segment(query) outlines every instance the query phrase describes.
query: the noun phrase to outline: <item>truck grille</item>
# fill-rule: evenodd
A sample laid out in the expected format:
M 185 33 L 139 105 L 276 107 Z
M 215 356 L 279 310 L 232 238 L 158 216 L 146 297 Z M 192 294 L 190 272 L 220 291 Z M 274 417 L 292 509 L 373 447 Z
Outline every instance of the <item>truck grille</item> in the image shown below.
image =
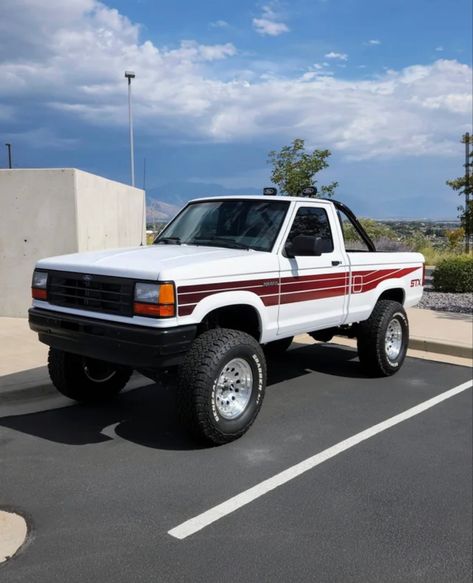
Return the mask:
M 64 272 L 49 272 L 48 283 L 48 299 L 49 303 L 60 306 L 126 316 L 133 316 L 133 303 L 134 284 L 133 280 L 117 277 Z

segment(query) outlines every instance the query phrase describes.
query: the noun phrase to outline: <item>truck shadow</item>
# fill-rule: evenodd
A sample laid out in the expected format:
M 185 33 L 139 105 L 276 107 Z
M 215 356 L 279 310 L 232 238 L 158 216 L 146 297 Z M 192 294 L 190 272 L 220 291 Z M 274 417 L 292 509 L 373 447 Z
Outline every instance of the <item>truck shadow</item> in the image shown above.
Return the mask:
M 0 426 L 54 442 L 75 446 L 91 444 L 98 444 L 121 439 L 151 448 L 171 450 L 193 450 L 209 447 L 199 444 L 184 428 L 178 419 L 175 385 L 175 375 L 168 374 L 165 382 L 152 384 L 125 392 L 108 404 L 90 406 L 76 404 L 25 414 L 0 417 Z M 297 378 L 315 373 L 334 375 L 350 378 L 364 378 L 356 360 L 356 351 L 331 345 L 322 345 L 319 347 L 309 346 L 293 349 L 288 353 L 268 361 L 268 392 L 278 383 L 289 383 Z M 314 391 L 321 382 L 314 383 Z

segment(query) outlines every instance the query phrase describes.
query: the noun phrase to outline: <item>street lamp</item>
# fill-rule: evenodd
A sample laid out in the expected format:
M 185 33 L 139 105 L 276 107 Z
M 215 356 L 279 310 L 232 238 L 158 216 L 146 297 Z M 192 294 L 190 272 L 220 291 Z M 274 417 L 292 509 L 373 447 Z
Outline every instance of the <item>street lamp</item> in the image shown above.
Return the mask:
M 9 168 L 12 169 L 12 157 L 11 150 L 12 148 L 10 143 L 6 143 L 5 146 L 7 147 L 8 153 L 8 160 Z
M 128 81 L 128 99 L 129 121 L 129 130 L 130 152 L 131 176 L 131 185 L 134 186 L 135 184 L 134 161 L 134 153 L 133 130 L 132 103 L 131 102 L 131 79 L 135 78 L 135 73 L 132 71 L 125 71 L 125 77 Z

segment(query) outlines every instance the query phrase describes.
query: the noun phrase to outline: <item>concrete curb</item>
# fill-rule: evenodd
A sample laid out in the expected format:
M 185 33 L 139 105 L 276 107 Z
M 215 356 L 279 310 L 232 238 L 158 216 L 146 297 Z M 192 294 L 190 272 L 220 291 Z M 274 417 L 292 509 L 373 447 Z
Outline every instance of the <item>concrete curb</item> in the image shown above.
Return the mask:
M 416 337 L 409 338 L 409 344 L 408 348 L 411 350 L 416 350 L 429 353 L 473 360 L 473 346 L 469 346 L 462 344 L 457 344 L 449 343 Z M 341 345 L 356 348 L 356 340 L 341 336 L 335 336 L 332 342 Z M 301 345 L 306 344 L 313 344 L 312 338 L 299 336 L 295 338 L 295 342 Z
M 18 514 L 1 510 L 0 511 L 0 564 L 10 560 L 24 544 L 28 533 L 28 529 L 27 524 L 24 518 Z
M 453 356 L 461 358 L 473 359 L 473 346 L 468 346 L 437 341 L 429 339 L 417 338 L 414 337 L 409 339 L 409 348 L 437 354 L 443 354 L 449 356 Z

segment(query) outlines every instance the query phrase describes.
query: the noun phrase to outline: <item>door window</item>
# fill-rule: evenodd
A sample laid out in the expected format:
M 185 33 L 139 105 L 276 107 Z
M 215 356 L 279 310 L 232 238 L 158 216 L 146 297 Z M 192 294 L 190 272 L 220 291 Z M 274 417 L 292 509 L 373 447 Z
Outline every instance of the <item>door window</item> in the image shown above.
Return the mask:
M 297 235 L 313 236 L 321 239 L 322 243 L 322 253 L 331 253 L 334 249 L 332 234 L 327 213 L 323 208 L 313 207 L 301 207 L 298 210 L 287 239 L 286 245 L 290 248 L 293 240 Z

